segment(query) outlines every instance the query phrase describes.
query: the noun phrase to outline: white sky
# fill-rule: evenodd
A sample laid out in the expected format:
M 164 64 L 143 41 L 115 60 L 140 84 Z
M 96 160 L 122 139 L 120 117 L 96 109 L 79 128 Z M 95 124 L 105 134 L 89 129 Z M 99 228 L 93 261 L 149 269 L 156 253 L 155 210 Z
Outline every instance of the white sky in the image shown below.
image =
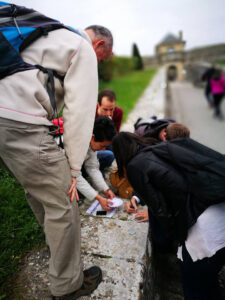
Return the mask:
M 116 55 L 130 55 L 133 42 L 137 43 L 141 55 L 150 55 L 154 54 L 155 45 L 161 41 L 167 33 L 171 33 L 177 35 L 179 30 L 183 30 L 183 38 L 187 42 L 186 49 L 194 48 L 193 47 L 225 42 L 225 0 L 124 0 L 34 0 L 9 0 L 9 2 L 33 8 L 53 18 L 60 20 L 66 25 L 70 25 L 76 28 L 84 28 L 90 25 L 96 24 L 105 26 L 111 30 L 114 38 L 114 48 L 113 50 Z

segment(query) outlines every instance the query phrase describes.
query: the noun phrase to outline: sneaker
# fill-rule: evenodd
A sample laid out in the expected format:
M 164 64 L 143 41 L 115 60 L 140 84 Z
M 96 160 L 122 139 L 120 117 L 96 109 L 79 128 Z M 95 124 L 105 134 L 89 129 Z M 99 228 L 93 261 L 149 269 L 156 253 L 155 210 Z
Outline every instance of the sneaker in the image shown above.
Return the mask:
M 99 284 L 102 280 L 102 272 L 100 268 L 96 266 L 94 266 L 86 270 L 84 270 L 84 279 L 81 288 L 74 292 L 73 293 L 61 296 L 52 296 L 52 300 L 74 300 L 79 298 L 83 296 L 87 296 L 91 294 L 98 286 Z

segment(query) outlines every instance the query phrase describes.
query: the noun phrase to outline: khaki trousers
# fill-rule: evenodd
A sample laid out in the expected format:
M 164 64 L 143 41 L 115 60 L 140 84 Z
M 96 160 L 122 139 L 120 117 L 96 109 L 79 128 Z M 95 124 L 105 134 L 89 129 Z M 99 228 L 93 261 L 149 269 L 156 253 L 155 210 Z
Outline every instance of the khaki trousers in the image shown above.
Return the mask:
M 67 192 L 71 184 L 71 177 L 70 168 L 66 157 L 62 149 L 57 146 L 53 138 L 49 133 L 49 128 L 45 126 L 39 125 L 28 124 L 0 118 L 0 159 L 3 163 L 17 179 L 26 191 L 27 200 L 40 224 L 44 229 L 50 250 L 49 276 L 51 293 L 56 296 L 67 294 L 79 289 L 83 281 L 83 267 L 80 255 L 80 219 L 78 207 L 76 201 L 70 202 Z

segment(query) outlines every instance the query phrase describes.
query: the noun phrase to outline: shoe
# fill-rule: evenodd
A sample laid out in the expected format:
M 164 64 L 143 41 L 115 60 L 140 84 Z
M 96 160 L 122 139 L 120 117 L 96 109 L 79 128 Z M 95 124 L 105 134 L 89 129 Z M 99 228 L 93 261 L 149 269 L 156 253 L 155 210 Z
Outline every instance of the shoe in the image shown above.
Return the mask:
M 102 272 L 100 268 L 96 266 L 94 266 L 86 270 L 84 270 L 84 279 L 81 288 L 70 294 L 65 295 L 61 296 L 52 296 L 52 300 L 73 300 L 77 299 L 82 296 L 87 296 L 91 294 L 98 286 L 99 284 L 102 280 Z

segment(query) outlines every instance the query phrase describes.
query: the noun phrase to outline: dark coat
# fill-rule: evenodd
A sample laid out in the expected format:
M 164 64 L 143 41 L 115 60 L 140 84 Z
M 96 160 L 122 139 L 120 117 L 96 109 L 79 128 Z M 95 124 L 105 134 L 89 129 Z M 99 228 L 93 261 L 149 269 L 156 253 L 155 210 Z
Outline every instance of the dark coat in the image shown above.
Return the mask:
M 166 233 L 167 238 L 179 240 L 186 238 L 185 230 L 181 229 L 187 227 L 187 222 L 184 216 L 184 209 L 188 195 L 187 190 L 187 185 L 183 177 L 172 167 L 157 157 L 152 151 L 144 152 L 141 151 L 130 161 L 127 167 L 127 174 L 129 182 L 130 182 L 139 198 L 147 205 L 153 215 L 157 220 Z
M 166 143 L 161 143 L 157 145 L 144 148 L 128 163 L 127 170 L 127 174 L 129 181 L 140 198 L 148 207 L 152 214 L 157 220 L 166 233 L 167 237 L 171 238 L 177 241 L 181 244 L 186 240 L 188 229 L 194 224 L 199 216 L 206 208 L 208 204 L 204 201 L 200 201 L 196 195 L 190 193 L 190 188 L 187 179 L 175 163 L 171 163 L 171 150 L 177 149 L 173 154 L 173 161 L 185 160 L 186 165 L 194 166 L 195 164 L 204 162 L 202 158 L 208 161 L 209 157 L 213 157 L 213 159 L 225 159 L 222 155 L 190 139 L 185 138 Z M 195 155 L 187 155 L 186 150 L 192 150 Z

